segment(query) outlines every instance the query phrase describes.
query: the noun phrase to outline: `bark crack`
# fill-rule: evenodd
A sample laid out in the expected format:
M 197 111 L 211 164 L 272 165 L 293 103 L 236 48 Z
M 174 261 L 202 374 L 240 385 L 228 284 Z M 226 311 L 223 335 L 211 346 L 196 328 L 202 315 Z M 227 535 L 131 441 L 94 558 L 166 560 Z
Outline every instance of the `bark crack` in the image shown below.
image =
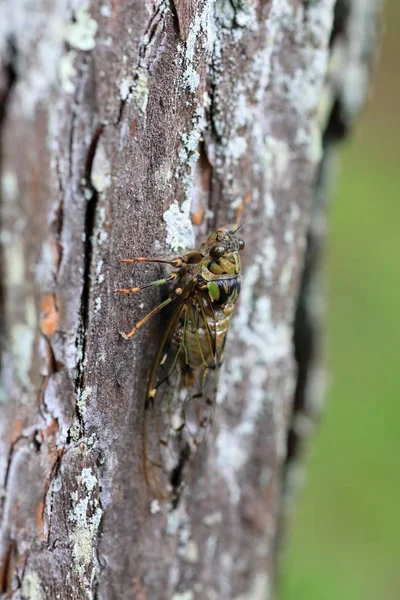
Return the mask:
M 84 388 L 85 369 L 87 350 L 87 336 L 90 306 L 91 280 L 91 270 L 93 247 L 93 239 L 98 198 L 98 193 L 92 183 L 91 174 L 93 162 L 99 140 L 104 128 L 104 124 L 99 124 L 94 131 L 87 153 L 85 168 L 85 173 L 82 194 L 88 191 L 90 196 L 90 200 L 87 200 L 84 227 L 84 261 L 83 284 L 80 303 L 80 322 L 76 339 L 81 351 L 77 363 L 77 378 L 75 382 L 75 386 L 76 398 L 79 398 Z M 76 408 L 76 414 L 79 424 L 80 430 L 80 434 L 84 435 L 84 424 L 78 402 Z
M 0 179 L 2 175 L 3 151 L 3 129 L 6 119 L 9 102 L 12 92 L 17 80 L 17 66 L 18 52 L 15 38 L 11 37 L 6 41 L 6 54 L 2 59 L 0 56 L 0 64 L 1 68 L 0 75 Z M 5 310 L 5 292 L 4 288 L 5 282 L 5 268 L 3 250 L 3 245 L 0 243 L 0 369 L 1 369 L 3 349 L 6 337 Z M 2 193 L 0 187 L 0 232 L 2 228 L 1 217 L 3 213 L 2 208 Z
M 170 2 L 169 7 L 172 18 L 175 34 L 181 39 L 185 39 L 186 35 L 185 34 L 184 28 L 181 24 L 179 18 L 179 14 L 177 5 L 175 0 L 170 0 Z

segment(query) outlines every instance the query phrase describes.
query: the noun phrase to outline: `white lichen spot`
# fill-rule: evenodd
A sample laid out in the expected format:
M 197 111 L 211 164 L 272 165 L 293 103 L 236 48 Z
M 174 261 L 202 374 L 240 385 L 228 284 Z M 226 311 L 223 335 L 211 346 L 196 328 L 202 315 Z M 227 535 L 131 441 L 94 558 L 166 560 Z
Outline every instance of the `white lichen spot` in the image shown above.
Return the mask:
M 79 440 L 80 436 L 80 425 L 79 421 L 77 417 L 75 417 L 73 422 L 69 430 L 69 436 L 72 442 L 76 442 Z
M 102 513 L 101 509 L 97 508 L 93 516 L 84 523 L 80 524 L 81 526 L 76 528 L 74 532 L 71 536 L 73 543 L 73 553 L 77 569 L 80 574 L 84 576 L 86 587 L 90 588 L 95 572 L 95 555 L 94 542 L 101 519 Z M 87 578 L 85 576 L 85 570 L 89 567 L 91 567 L 91 576 Z
M 100 9 L 100 13 L 103 17 L 107 18 L 111 16 L 111 11 L 110 7 L 107 4 L 103 4 Z
M 104 207 L 100 207 L 98 213 L 97 228 L 97 235 L 94 243 L 100 246 L 106 242 L 108 238 L 108 233 L 105 229 L 106 215 Z
M 184 426 L 184 421 L 182 416 L 176 413 L 173 413 L 171 417 L 171 426 L 174 431 L 177 431 Z M 185 394 L 187 394 L 186 390 L 185 389 Z
M 194 600 L 194 595 L 193 591 L 189 590 L 186 590 L 185 592 L 179 593 L 173 595 L 171 600 Z
M 91 188 L 85 187 L 83 189 L 83 193 L 86 200 L 89 201 L 93 198 L 93 191 Z M 84 237 L 83 241 L 85 241 L 86 237 Z
M 167 523 L 167 531 L 168 535 L 174 536 L 178 530 L 180 522 L 180 519 L 179 514 L 177 510 L 173 511 L 168 514 Z
M 268 219 L 272 219 L 275 215 L 276 205 L 271 193 L 267 192 L 264 197 L 265 215 Z
M 71 509 L 67 518 L 71 524 L 69 531 L 69 536 L 73 546 L 73 555 L 75 567 L 77 571 L 83 579 L 86 589 L 90 590 L 94 578 L 96 561 L 95 549 L 94 545 L 103 512 L 99 504 L 97 493 L 98 481 L 91 468 L 84 468 L 81 473 L 77 478 L 78 488 L 70 493 L 71 503 Z
M 180 165 L 189 167 L 191 172 L 181 179 L 186 179 L 187 190 L 185 196 L 187 198 L 189 197 L 188 190 L 192 190 L 195 168 L 199 156 L 198 151 L 198 147 L 200 140 L 201 142 L 203 132 L 206 126 L 205 113 L 204 106 L 199 106 L 196 110 L 192 119 L 192 127 L 187 134 L 185 131 L 181 136 L 182 145 L 178 154 Z
M 189 66 L 184 72 L 183 76 L 183 80 L 184 86 L 188 88 L 191 93 L 194 93 L 199 86 L 200 84 L 200 77 L 198 73 L 194 70 L 192 66 Z
M 101 273 L 103 264 L 103 259 L 100 258 L 97 263 L 96 268 L 96 276 L 99 277 Z
M 95 38 L 98 28 L 97 22 L 92 18 L 88 12 L 88 3 L 84 1 L 83 5 L 76 9 L 75 14 L 75 21 L 67 25 L 65 35 L 66 41 L 74 48 L 85 51 L 92 50 L 95 46 Z
M 88 505 L 89 498 L 85 498 L 78 501 L 75 505 L 73 509 L 72 513 L 69 514 L 69 520 L 75 523 L 80 526 L 85 526 L 86 522 Z M 76 493 L 71 493 L 71 499 L 76 501 Z
M 211 527 L 222 522 L 222 513 L 218 512 L 215 512 L 205 516 L 203 519 L 203 523 L 208 526 Z
M 155 514 L 157 514 L 161 510 L 159 501 L 156 499 L 154 499 L 150 504 L 150 513 L 154 515 Z
M 73 93 L 75 90 L 75 86 L 74 79 L 77 73 L 77 71 L 74 66 L 74 62 L 77 55 L 76 51 L 72 50 L 60 58 L 59 66 L 59 75 L 61 86 L 67 93 Z
M 94 304 L 94 310 L 95 314 L 99 312 L 101 308 L 102 302 L 102 300 L 100 296 L 96 298 Z
M 104 144 L 100 141 L 97 145 L 96 150 L 93 161 L 91 172 L 91 181 L 93 186 L 98 193 L 102 193 L 110 186 L 111 182 L 110 169 L 110 165 L 106 155 Z
M 271 590 L 270 581 L 267 573 L 257 573 L 254 580 L 253 584 L 250 590 L 246 593 L 235 597 L 234 600 L 267 600 L 270 596 Z
M 43 592 L 40 579 L 38 574 L 34 571 L 28 570 L 24 575 L 22 586 L 22 597 L 26 598 L 30 600 L 42 600 L 44 596 L 43 597 Z
M 277 138 L 268 135 L 265 139 L 264 149 L 265 153 L 266 178 L 270 183 L 273 181 L 279 183 L 281 187 L 285 189 L 289 185 L 290 181 L 286 176 L 288 172 L 291 156 L 290 148 L 286 142 Z
M 322 132 L 320 127 L 316 120 L 311 122 L 310 129 L 310 142 L 308 148 L 307 157 L 311 162 L 318 163 L 321 161 L 323 154 L 323 149 Z
M 226 149 L 225 151 L 226 157 L 230 162 L 235 163 L 246 153 L 247 147 L 247 140 L 242 136 L 236 136 L 231 138 L 226 145 Z
M 99 245 L 103 244 L 108 238 L 108 233 L 105 231 L 101 231 L 99 234 L 98 239 Z
M 243 467 L 246 462 L 247 456 L 234 432 L 227 429 L 222 429 L 219 434 L 216 441 L 217 455 L 217 464 L 223 475 L 228 486 L 231 502 L 236 505 L 239 501 L 241 496 L 241 491 L 237 479 L 238 471 Z
M 85 486 L 88 491 L 91 492 L 97 484 L 97 479 L 95 475 L 93 473 L 91 468 L 83 468 L 81 474 L 78 478 L 78 483 L 80 483 Z
M 22 239 L 11 234 L 9 243 L 6 243 L 2 235 L 2 243 L 4 244 L 5 262 L 5 273 L 8 286 L 13 287 L 22 286 L 25 281 L 25 264 L 24 249 L 22 243 L 21 244 Z
M 190 215 L 190 200 L 185 200 L 180 208 L 178 203 L 174 202 L 164 214 L 163 219 L 166 225 L 166 244 L 173 252 L 181 252 L 194 246 L 194 236 L 193 227 Z
M 120 96 L 123 101 L 127 99 L 134 84 L 134 79 L 131 77 L 124 77 L 120 83 L 119 86 Z
M 275 323 L 272 316 L 271 301 L 269 297 L 261 297 L 256 300 L 255 309 L 256 315 L 261 310 L 265 312 L 261 313 L 262 318 L 253 323 L 253 330 L 254 334 L 253 339 L 259 349 L 263 348 L 263 354 L 264 364 L 274 364 L 290 355 L 291 347 L 291 329 L 289 323 L 282 321 Z
M 184 557 L 187 562 L 194 564 L 198 562 L 199 556 L 199 549 L 197 543 L 193 540 L 189 540 L 186 545 Z
M 131 97 L 134 104 L 136 108 L 141 115 L 145 115 L 147 107 L 149 93 L 148 84 L 148 78 L 146 74 L 138 70 L 131 92 Z
M 84 416 L 86 412 L 86 404 L 88 399 L 92 393 L 93 389 L 92 386 L 88 386 L 83 390 L 78 391 L 77 406 L 78 408 L 81 416 Z
M 89 564 L 92 558 L 92 539 L 90 530 L 85 528 L 75 534 L 74 538 L 74 542 L 73 551 L 75 560 L 78 566 L 78 572 L 83 574 L 85 566 Z
M 28 324 L 18 323 L 11 328 L 11 348 L 14 358 L 18 377 L 20 382 L 27 390 L 31 390 L 32 386 L 29 375 L 32 363 L 33 349 L 33 345 L 35 334 L 34 330 Z
M 16 174 L 10 171 L 5 171 L 1 177 L 1 191 L 4 199 L 11 201 L 11 202 L 16 200 L 18 195 L 18 180 Z
M 25 303 L 25 311 L 26 321 L 28 326 L 35 330 L 38 320 L 38 314 L 36 308 L 35 300 L 33 296 L 27 296 Z

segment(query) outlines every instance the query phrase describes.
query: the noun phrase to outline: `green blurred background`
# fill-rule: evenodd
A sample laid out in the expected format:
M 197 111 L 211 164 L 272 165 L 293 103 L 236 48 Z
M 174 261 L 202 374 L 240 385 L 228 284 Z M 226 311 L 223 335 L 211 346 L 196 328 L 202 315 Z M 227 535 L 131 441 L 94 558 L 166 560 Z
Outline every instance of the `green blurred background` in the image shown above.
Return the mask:
M 329 367 L 332 377 L 323 422 L 308 453 L 307 483 L 301 493 L 297 512 L 291 523 L 291 535 L 281 585 L 280 600 L 399 600 L 400 594 L 400 256 L 400 0 L 387 0 L 384 14 L 383 43 L 369 103 L 350 140 L 342 149 L 341 174 L 331 210 L 331 231 L 327 261 Z

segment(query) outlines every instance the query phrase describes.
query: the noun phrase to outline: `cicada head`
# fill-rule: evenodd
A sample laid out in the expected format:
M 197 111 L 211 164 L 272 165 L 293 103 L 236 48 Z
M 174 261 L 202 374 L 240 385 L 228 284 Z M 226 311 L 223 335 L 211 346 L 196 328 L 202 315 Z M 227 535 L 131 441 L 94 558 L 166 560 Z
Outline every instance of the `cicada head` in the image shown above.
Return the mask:
M 201 246 L 201 250 L 204 256 L 217 260 L 225 256 L 234 252 L 238 252 L 244 249 L 245 245 L 244 241 L 241 239 L 236 237 L 235 231 L 231 231 L 227 228 L 219 228 L 209 235 L 205 240 Z
M 239 253 L 245 246 L 244 241 L 236 237 L 234 231 L 230 231 L 226 228 L 219 228 L 209 235 L 205 240 L 201 246 L 200 251 L 203 257 L 200 268 L 202 278 L 206 281 L 215 281 L 219 279 L 223 279 L 234 278 L 240 276 L 241 266 Z

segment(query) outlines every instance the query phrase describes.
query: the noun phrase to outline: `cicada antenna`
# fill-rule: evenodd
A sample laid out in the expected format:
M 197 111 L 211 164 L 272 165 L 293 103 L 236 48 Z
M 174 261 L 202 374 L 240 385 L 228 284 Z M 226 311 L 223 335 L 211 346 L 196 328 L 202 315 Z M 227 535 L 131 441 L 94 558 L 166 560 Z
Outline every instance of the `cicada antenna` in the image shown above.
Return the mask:
M 240 230 L 249 220 L 249 218 L 248 218 L 240 224 L 236 229 L 231 232 L 232 234 L 236 234 L 238 230 Z

